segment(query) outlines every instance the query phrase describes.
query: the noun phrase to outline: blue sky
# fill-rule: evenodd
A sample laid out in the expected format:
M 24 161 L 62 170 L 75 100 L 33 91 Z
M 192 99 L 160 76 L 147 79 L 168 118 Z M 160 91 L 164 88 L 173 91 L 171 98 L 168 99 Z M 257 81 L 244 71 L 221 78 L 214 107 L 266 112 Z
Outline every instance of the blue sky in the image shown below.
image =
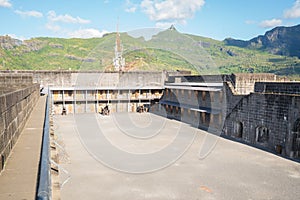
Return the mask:
M 41 0 L 0 0 L 0 35 L 9 35 L 21 39 L 26 39 L 43 36 L 52 37 L 62 37 L 66 38 L 75 37 L 80 37 L 84 38 L 93 37 L 101 37 L 104 33 L 116 31 L 116 25 L 119 21 L 119 30 L 123 32 L 152 27 L 165 28 L 170 27 L 171 24 L 175 24 L 177 30 L 183 33 L 189 33 L 221 40 L 230 37 L 238 39 L 249 39 L 262 34 L 276 26 L 292 26 L 300 23 L 300 0 L 139 0 Z

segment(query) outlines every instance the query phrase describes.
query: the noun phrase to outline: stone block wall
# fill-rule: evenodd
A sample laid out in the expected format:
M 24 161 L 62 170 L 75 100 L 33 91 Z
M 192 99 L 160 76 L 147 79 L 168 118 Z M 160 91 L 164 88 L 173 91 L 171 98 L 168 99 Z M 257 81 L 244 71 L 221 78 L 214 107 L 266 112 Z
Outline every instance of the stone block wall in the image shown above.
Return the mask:
M 9 85 L 9 86 L 14 85 L 25 85 L 32 84 L 33 80 L 32 74 L 28 73 L 23 74 L 15 73 L 0 73 L 0 86 L 4 86 Z
M 65 87 L 91 87 L 95 86 L 100 87 L 127 87 L 134 86 L 138 87 L 149 86 L 160 86 L 162 87 L 166 78 L 166 72 L 139 71 L 119 72 L 88 71 L 62 70 L 47 70 L 31 71 L 21 70 L 19 71 L 12 71 L 8 73 L 13 74 L 18 74 L 20 75 L 26 73 L 32 74 L 32 78 L 34 83 L 38 83 L 43 86 L 48 87 L 46 86 Z M 4 74 L 9 72 L 3 71 Z
M 250 95 L 244 96 L 233 110 L 229 114 L 226 119 L 223 134 L 225 135 L 255 146 L 293 158 L 295 153 L 299 154 L 299 141 L 297 141 L 299 136 L 300 100 L 300 96 L 298 95 L 270 94 L 252 93 Z
M 260 93 L 271 93 L 290 94 L 300 94 L 300 82 L 257 82 L 259 83 L 255 83 L 255 92 Z
M 30 85 L 11 92 L 0 95 L 0 171 L 2 170 L 7 159 L 10 153 L 20 134 L 23 129 L 28 118 L 31 112 L 39 97 L 39 84 L 32 84 Z
M 237 94 L 234 88 L 234 87 L 231 82 L 225 82 L 223 88 L 224 98 L 225 96 L 223 107 L 223 112 L 225 115 L 225 116 L 231 113 L 232 111 L 238 104 L 246 95 L 241 94 Z
M 223 106 L 226 102 L 224 100 L 224 95 L 221 88 L 206 87 L 174 86 L 165 86 L 164 94 L 160 100 L 158 107 L 151 107 L 151 112 L 162 116 L 184 122 L 198 128 L 209 131 L 211 133 L 217 134 L 219 135 L 223 127 Z
M 174 83 L 189 82 L 206 83 L 221 83 L 224 81 L 230 80 L 230 75 L 193 75 L 177 75 L 173 76 L 169 76 L 167 79 L 166 83 Z
M 253 74 L 245 73 L 238 73 L 236 74 L 232 74 L 231 77 L 231 81 L 233 84 L 235 88 L 235 91 L 239 94 L 249 94 L 252 92 L 254 92 L 254 86 L 256 82 L 271 82 L 278 81 L 278 77 L 274 74 L 264 73 L 257 73 Z

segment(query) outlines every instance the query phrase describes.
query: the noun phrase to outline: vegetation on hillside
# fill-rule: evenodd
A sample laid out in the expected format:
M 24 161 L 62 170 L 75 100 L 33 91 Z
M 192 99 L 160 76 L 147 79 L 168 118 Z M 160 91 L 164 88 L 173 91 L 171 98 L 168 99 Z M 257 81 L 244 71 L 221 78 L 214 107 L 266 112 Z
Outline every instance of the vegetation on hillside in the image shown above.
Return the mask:
M 198 36 L 178 33 L 176 30 L 166 30 L 153 36 L 151 40 L 145 40 L 143 37 L 135 38 L 125 33 L 120 34 L 124 50 L 123 56 L 126 60 L 127 69 L 132 70 L 190 70 L 195 74 L 208 74 L 242 72 L 271 72 L 276 74 L 293 76 L 295 78 L 299 77 L 300 71 L 300 60 L 296 57 L 291 57 L 272 54 L 262 50 L 245 48 L 227 45 L 224 41 L 219 41 Z M 85 70 L 93 69 L 110 71 L 113 70 L 112 62 L 114 55 L 114 50 L 116 33 L 110 33 L 101 38 L 83 39 L 41 38 L 35 38 L 22 42 L 14 41 L 10 45 L 8 39 L 0 39 L 0 70 L 13 69 L 50 70 L 66 69 Z

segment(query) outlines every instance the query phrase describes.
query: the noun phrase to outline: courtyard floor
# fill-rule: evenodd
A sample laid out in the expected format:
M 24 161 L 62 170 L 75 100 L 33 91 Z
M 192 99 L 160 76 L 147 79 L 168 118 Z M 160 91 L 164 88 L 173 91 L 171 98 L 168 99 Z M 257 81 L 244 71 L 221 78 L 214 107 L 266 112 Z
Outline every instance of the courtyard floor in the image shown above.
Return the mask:
M 198 200 L 245 199 L 300 199 L 300 164 L 252 147 L 218 137 L 180 122 L 148 113 L 118 113 L 108 116 L 104 116 L 96 114 L 83 114 L 62 116 L 58 115 L 54 117 L 54 128 L 59 146 L 61 196 L 62 200 L 81 199 L 132 200 L 149 199 L 153 200 L 180 199 Z

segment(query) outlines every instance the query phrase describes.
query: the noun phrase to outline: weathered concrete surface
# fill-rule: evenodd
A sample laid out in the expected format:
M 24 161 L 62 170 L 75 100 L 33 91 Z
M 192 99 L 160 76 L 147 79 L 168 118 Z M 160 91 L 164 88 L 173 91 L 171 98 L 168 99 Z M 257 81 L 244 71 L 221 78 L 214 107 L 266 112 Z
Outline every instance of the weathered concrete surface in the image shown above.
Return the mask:
M 184 126 L 187 137 L 196 132 L 195 141 L 184 155 L 171 166 L 151 173 L 139 174 L 122 173 L 105 166 L 95 159 L 93 154 L 87 151 L 88 147 L 84 146 L 77 131 L 82 128 L 86 129 L 86 137 L 91 132 L 96 131 L 88 124 L 84 127 L 79 127 L 75 123 L 75 119 L 72 115 L 64 116 L 55 116 L 55 132 L 60 136 L 61 144 L 64 148 L 60 155 L 61 162 L 60 166 L 65 170 L 60 170 L 60 177 L 62 186 L 61 193 L 62 200 L 75 199 L 152 199 L 225 199 L 299 199 L 300 171 L 300 164 L 287 160 L 257 149 L 221 138 L 213 136 L 203 131 L 189 127 L 177 121 L 171 120 L 154 115 L 133 113 L 128 114 L 129 118 L 136 122 L 138 126 L 146 131 L 140 134 L 147 134 L 147 125 L 150 117 L 153 122 L 164 121 L 157 136 L 150 139 L 142 140 L 137 140 L 124 134 L 124 130 L 128 131 L 131 127 L 124 127 L 122 122 L 116 122 L 116 115 L 122 115 L 118 113 L 108 117 L 98 116 L 99 127 L 103 128 L 105 136 L 116 146 L 129 152 L 142 153 L 149 153 L 163 148 L 173 140 L 179 127 Z M 203 159 L 198 158 L 199 151 L 204 143 L 211 148 L 215 142 L 217 142 L 209 155 Z M 76 115 L 76 120 L 86 120 L 91 114 Z M 98 138 L 86 138 L 95 140 Z
M 19 137 L 19 138 L 8 159 L 4 169 L 1 173 L 0 178 L 0 199 L 6 200 L 11 199 L 20 199 L 25 200 L 35 199 L 38 170 L 40 158 L 40 154 L 42 139 L 44 118 L 45 114 L 45 108 L 46 96 L 39 98 L 38 102 L 34 108 L 24 128 Z

